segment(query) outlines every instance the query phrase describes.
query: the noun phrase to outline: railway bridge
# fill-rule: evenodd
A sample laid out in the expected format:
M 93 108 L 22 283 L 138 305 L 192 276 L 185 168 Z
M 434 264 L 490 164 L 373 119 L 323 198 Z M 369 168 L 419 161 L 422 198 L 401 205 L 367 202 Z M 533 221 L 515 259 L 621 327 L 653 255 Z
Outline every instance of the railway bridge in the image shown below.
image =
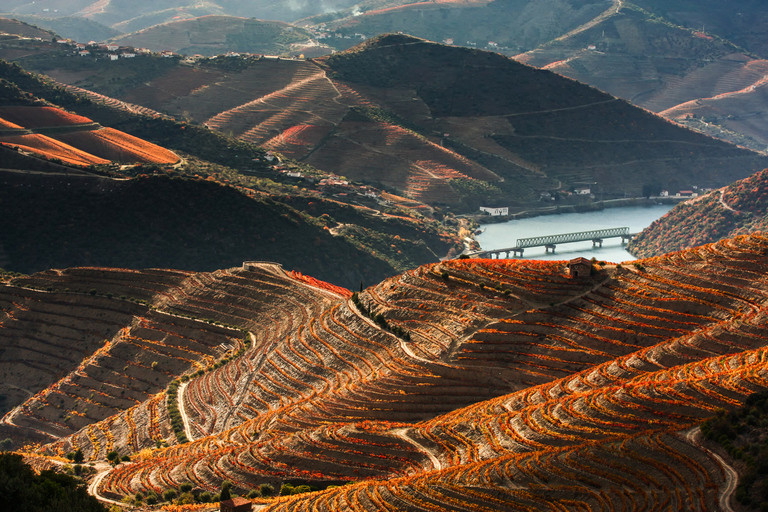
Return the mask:
M 601 247 L 605 238 L 621 238 L 623 244 L 632 239 L 636 234 L 630 233 L 628 227 L 619 227 L 615 228 L 549 235 L 517 239 L 515 247 L 476 252 L 469 254 L 471 257 L 482 258 L 493 258 L 500 259 L 502 253 L 506 253 L 506 258 L 509 258 L 510 252 L 514 257 L 518 256 L 523 257 L 524 249 L 528 248 L 544 246 L 547 253 L 551 250 L 554 254 L 557 243 L 558 244 L 588 241 L 592 241 L 594 247 Z

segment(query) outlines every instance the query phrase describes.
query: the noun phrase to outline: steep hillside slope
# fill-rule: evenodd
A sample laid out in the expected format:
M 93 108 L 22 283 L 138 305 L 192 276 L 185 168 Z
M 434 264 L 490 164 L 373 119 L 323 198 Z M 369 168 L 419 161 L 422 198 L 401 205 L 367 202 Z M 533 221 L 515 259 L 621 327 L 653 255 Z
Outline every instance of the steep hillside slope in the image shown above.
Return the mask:
M 197 179 L 141 176 L 131 180 L 116 180 L 94 177 L 43 176 L 3 173 L 1 196 L 6 214 L 0 221 L 10 269 L 22 272 L 34 272 L 55 265 L 102 265 L 135 268 L 164 266 L 193 270 L 212 270 L 224 263 L 231 266 L 250 259 L 278 260 L 293 269 L 351 287 L 357 286 L 361 281 L 376 282 L 397 272 L 387 254 L 373 255 L 378 250 L 408 252 L 414 264 L 438 259 L 429 246 L 447 251 L 449 247 L 435 232 L 426 232 L 423 225 L 395 229 L 393 234 L 383 234 L 379 231 L 388 224 L 385 217 L 371 220 L 371 233 L 381 237 L 386 247 L 368 246 L 343 236 L 332 236 L 324 223 L 264 194 Z M 370 216 L 352 212 L 351 222 L 358 222 Z M 318 203 L 315 215 L 322 215 L 322 203 Z M 425 240 L 416 246 L 409 247 L 416 238 Z M 390 243 L 398 244 L 395 249 L 389 247 Z M 340 266 L 339 261 L 352 262 Z
M 585 507 L 680 508 L 711 510 L 731 492 L 721 470 L 722 461 L 697 444 L 695 427 L 718 408 L 734 409 L 768 385 L 764 367 L 768 239 L 753 235 L 639 262 L 635 267 L 598 266 L 591 277 L 581 280 L 568 277 L 563 262 L 459 260 L 427 266 L 391 279 L 352 297 L 318 281 L 292 279 L 272 266 L 260 264 L 206 274 L 176 276 L 148 299 L 155 321 L 180 315 L 211 319 L 247 331 L 250 342 L 232 355 L 188 373 L 161 394 L 45 447 L 44 453 L 63 454 L 78 448 L 93 462 L 112 450 L 134 457 L 99 477 L 97 493 L 114 498 L 152 490 L 159 494 L 187 482 L 213 492 L 225 478 L 241 493 L 267 482 L 312 483 L 319 486 L 346 481 L 367 481 L 321 492 L 282 498 L 269 504 L 270 510 L 431 510 L 476 509 L 491 500 L 492 509 Z M 73 270 L 14 280 L 6 295 L 34 295 L 38 311 L 46 301 L 62 294 L 20 291 L 18 285 L 73 290 L 83 278 L 97 298 L 114 286 L 136 286 L 137 280 L 121 271 Z M 151 339 L 151 325 L 141 321 L 139 330 L 121 332 L 121 339 Z M 45 405 L 40 394 L 15 413 L 21 418 Z M 8 327 L 27 304 L 6 308 Z M 166 442 L 168 448 L 139 451 Z
M 19 20 L 7 18 L 0 18 L 0 33 L 7 34 L 13 34 L 25 37 L 38 37 L 47 39 L 51 39 L 54 35 L 52 32 Z
M 541 191 L 565 195 L 575 187 L 589 182 L 602 199 L 641 195 L 645 185 L 656 185 L 669 190 L 722 186 L 768 165 L 761 156 L 682 129 L 614 97 L 549 72 L 525 66 L 495 53 L 446 46 L 403 35 L 391 35 L 373 39 L 350 51 L 309 62 L 262 59 L 219 59 L 192 67 L 169 68 L 150 81 L 125 91 L 120 98 L 161 111 L 193 119 L 218 131 L 266 147 L 319 168 L 398 193 L 423 202 L 470 211 L 488 203 L 521 208 L 539 203 Z
M 286 23 L 228 16 L 209 15 L 202 17 L 169 22 L 136 32 L 112 38 L 111 42 L 124 46 L 143 47 L 157 52 L 168 50 L 188 55 L 199 54 L 209 56 L 224 54 L 228 52 L 244 52 L 275 55 L 287 54 L 292 48 L 292 44 L 306 42 L 312 38 L 308 32 Z
M 276 260 L 293 269 L 351 287 L 374 282 L 423 263 L 431 262 L 460 247 L 460 222 L 452 218 L 444 225 L 416 210 L 410 213 L 390 204 L 382 206 L 356 188 L 344 204 L 324 195 L 309 182 L 288 177 L 286 185 L 275 181 L 291 170 L 321 174 L 307 166 L 269 161 L 263 149 L 187 123 L 179 123 L 149 109 L 73 88 L 66 89 L 0 60 L 4 120 L 0 131 L 19 146 L 32 147 L 25 139 L 34 138 L 34 147 L 57 161 L 33 157 L 31 152 L 0 145 L 3 163 L 4 235 L 3 265 L 9 270 L 26 272 L 77 265 L 108 265 L 133 268 L 172 267 L 194 270 L 211 270 L 253 258 Z M 175 149 L 185 157 L 176 167 L 161 166 L 157 154 L 169 155 L 176 161 L 175 154 L 155 145 L 139 144 L 139 140 L 110 127 L 114 126 Z M 37 97 L 58 101 L 88 117 L 66 112 Z M 83 156 L 77 164 L 99 164 L 81 167 L 65 163 L 63 157 Z M 118 162 L 133 161 L 149 154 L 142 165 L 120 166 Z M 352 265 L 340 266 L 337 257 L 356 262 Z
M 764 80 L 766 63 L 731 42 L 700 31 L 702 26 L 684 28 L 628 3 L 596 22 L 556 39 L 534 50 L 515 56 L 519 61 L 547 69 L 589 84 L 707 134 L 763 151 L 768 141 L 761 130 Z
M 768 231 L 768 168 L 748 178 L 736 182 L 729 186 L 693 200 L 680 204 L 637 236 L 627 247 L 630 252 L 640 257 L 660 255 L 666 252 L 683 249 L 706 243 L 710 243 L 740 234 Z
M 445 145 L 472 157 L 479 152 L 474 140 L 483 134 L 501 148 L 491 153 L 500 158 L 505 150 L 548 178 L 558 180 L 567 187 L 577 183 L 597 183 L 597 188 L 608 197 L 638 192 L 644 183 L 659 182 L 673 191 L 688 180 L 725 183 L 737 175 L 726 160 L 739 166 L 757 161 L 753 155 L 676 127 L 609 95 L 548 73 L 523 66 L 495 54 L 447 47 L 403 36 L 385 36 L 351 51 L 318 60 L 336 79 L 381 88 L 413 89 L 428 109 L 429 118 L 424 120 L 422 111 L 405 112 L 405 107 L 395 111 L 411 122 L 429 129 L 429 133 L 448 133 Z M 489 117 L 493 117 L 496 123 L 489 126 Z M 463 125 L 457 136 L 454 127 Z M 472 126 L 474 133 L 468 133 L 467 125 Z
M 91 20 L 75 16 L 68 17 L 54 18 L 45 16 L 31 15 L 8 14 L 9 18 L 11 18 L 22 21 L 52 32 L 64 38 L 85 43 L 91 41 L 104 41 L 112 37 L 119 36 L 121 32 Z M 40 14 L 50 14 L 50 12 Z
M 0 106 L 0 144 L 25 152 L 31 152 L 49 159 L 56 159 L 69 163 L 83 165 L 102 164 L 111 162 L 124 163 L 157 164 L 176 164 L 180 159 L 174 153 L 156 145 L 111 128 L 105 128 L 87 118 L 68 113 L 56 107 L 31 106 Z
M 711 34 L 716 35 L 733 42 L 762 58 L 768 58 L 768 46 L 766 42 L 766 22 L 768 18 L 764 3 L 759 0 L 736 0 L 724 4 L 716 0 L 679 0 L 673 3 L 660 0 L 634 0 L 634 3 L 654 13 L 667 18 L 678 24 L 697 30 L 704 30 Z

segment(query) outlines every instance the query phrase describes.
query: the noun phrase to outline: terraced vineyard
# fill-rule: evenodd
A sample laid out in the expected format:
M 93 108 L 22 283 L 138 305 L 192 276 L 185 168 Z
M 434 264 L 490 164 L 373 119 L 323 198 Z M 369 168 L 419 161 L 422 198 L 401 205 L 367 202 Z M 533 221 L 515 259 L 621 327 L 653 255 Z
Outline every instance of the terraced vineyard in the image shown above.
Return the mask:
M 641 195 L 644 186 L 652 183 L 673 192 L 693 186 L 720 187 L 768 166 L 768 160 L 757 154 L 678 127 L 608 94 L 547 71 L 531 68 L 496 53 L 442 45 L 402 34 L 391 34 L 369 39 L 352 49 L 316 59 L 300 60 L 265 57 L 223 58 L 164 67 L 150 78 L 117 93 L 70 74 L 50 72 L 74 86 L 95 88 L 88 99 L 135 112 L 176 116 L 260 146 L 323 171 L 390 191 L 413 201 L 458 212 L 477 210 L 478 206 L 497 204 L 520 210 L 540 205 L 541 192 L 562 194 L 580 184 L 599 182 L 602 200 Z M 693 98 L 688 96 L 695 83 L 703 95 L 756 86 L 762 68 L 726 43 L 718 43 L 716 53 L 704 55 L 702 63 L 718 57 L 698 74 L 664 72 L 679 83 L 655 86 L 653 99 L 660 110 Z M 658 68 L 686 64 L 691 48 L 710 48 L 687 32 L 655 49 L 671 58 L 638 63 L 623 52 L 612 52 L 625 76 L 605 82 L 633 83 L 630 97 L 646 92 Z M 619 14 L 610 9 L 605 28 L 625 34 L 621 44 L 641 46 L 642 36 L 656 41 L 667 29 L 632 12 Z M 583 49 L 603 27 L 598 25 L 575 35 L 580 61 L 558 58 L 563 66 L 578 67 L 582 60 L 599 66 L 604 53 Z M 525 54 L 537 65 L 552 64 L 546 59 L 562 49 L 556 43 L 543 54 Z M 239 168 L 253 170 L 241 152 L 233 148 L 230 163 Z M 757 133 L 762 116 L 743 111 Z M 119 98 L 100 97 L 96 94 L 120 94 Z M 151 140 L 163 141 L 160 129 Z M 175 142 L 171 147 L 192 153 Z M 758 88 L 745 98 L 763 94 Z
M 132 459 L 98 475 L 95 493 L 111 500 L 141 492 L 176 490 L 186 483 L 213 492 L 227 479 L 241 495 L 262 484 L 307 483 L 321 488 L 345 482 L 349 485 L 264 502 L 268 510 L 436 510 L 601 509 L 656 510 L 660 508 L 713 509 L 730 495 L 730 467 L 699 444 L 697 426 L 718 409 L 734 409 L 767 386 L 768 237 L 750 235 L 626 265 L 595 265 L 589 278 L 570 278 L 564 261 L 455 260 L 419 267 L 356 294 L 272 264 L 255 262 L 211 273 L 83 268 L 46 272 L 14 280 L 2 289 L 2 341 L 29 351 L 21 358 L 3 361 L 7 389 L 24 390 L 33 396 L 13 395 L 17 406 L 3 418 L 3 431 L 18 436 L 55 438 L 36 453 L 61 456 L 79 449 L 87 461 L 100 462 L 113 450 Z
M 67 163 L 84 166 L 107 163 L 113 161 L 123 163 L 158 163 L 169 164 L 178 162 L 179 158 L 171 151 L 115 129 L 102 127 L 90 119 L 52 107 L 22 106 L 2 106 L 0 110 L 0 144 L 50 159 L 55 158 Z

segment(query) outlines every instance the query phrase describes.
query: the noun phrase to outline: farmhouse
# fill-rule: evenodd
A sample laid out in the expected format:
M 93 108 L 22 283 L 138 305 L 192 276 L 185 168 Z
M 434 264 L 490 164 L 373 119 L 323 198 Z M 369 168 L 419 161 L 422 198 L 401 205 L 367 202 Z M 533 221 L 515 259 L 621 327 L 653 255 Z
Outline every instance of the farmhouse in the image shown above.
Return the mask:
M 591 261 L 582 257 L 581 257 L 570 260 L 568 263 L 568 271 L 571 277 L 574 278 L 588 277 L 591 273 L 592 267 Z
M 480 210 L 487 213 L 492 216 L 505 216 L 509 214 L 508 207 L 495 208 L 485 207 L 480 207 Z
M 252 509 L 252 504 L 250 500 L 238 497 L 227 500 L 221 501 L 220 504 L 220 512 L 250 512 Z

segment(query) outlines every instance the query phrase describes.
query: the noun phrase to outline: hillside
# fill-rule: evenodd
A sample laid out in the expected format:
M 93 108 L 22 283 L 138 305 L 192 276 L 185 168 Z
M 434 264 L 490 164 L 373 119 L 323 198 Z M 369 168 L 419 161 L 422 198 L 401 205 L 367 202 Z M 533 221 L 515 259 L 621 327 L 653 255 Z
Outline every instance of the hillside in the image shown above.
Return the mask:
M 136 32 L 111 38 L 110 42 L 123 46 L 142 47 L 157 52 L 167 50 L 187 55 L 198 54 L 208 56 L 221 55 L 229 52 L 283 55 L 295 50 L 294 46 L 311 40 L 311 35 L 303 29 L 281 22 L 226 16 L 209 15 L 201 17 L 170 22 L 158 25 Z
M 44 38 L 49 40 L 55 35 L 52 32 L 19 20 L 6 18 L 0 18 L 0 34 L 10 34 L 33 38 L 36 37 Z
M 85 117 L 74 115 L 54 107 L 36 106 L 0 106 L 0 145 L 14 148 L 20 152 L 29 152 L 48 159 L 57 159 L 70 164 L 83 165 L 104 164 L 112 162 L 128 164 L 176 164 L 180 158 L 172 152 L 156 145 L 111 128 L 105 128 Z
M 768 142 L 762 129 L 766 62 L 729 41 L 699 30 L 679 26 L 631 4 L 627 4 L 599 20 L 531 51 L 515 56 L 518 61 L 547 69 L 594 86 L 706 134 L 762 151 Z
M 611 4 L 603 0 L 494 0 L 448 1 L 433 2 L 369 2 L 358 5 L 357 9 L 339 13 L 322 14 L 297 22 L 301 26 L 319 25 L 322 31 L 334 35 L 326 41 L 339 49 L 346 49 L 356 42 L 354 34 L 362 34 L 370 38 L 387 33 L 403 32 L 414 36 L 439 42 L 449 40 L 455 45 L 494 50 L 509 55 L 535 48 L 591 20 L 606 10 Z M 343 38 L 336 38 L 334 34 L 340 34 Z M 342 36 L 352 36 L 351 41 Z
M 679 250 L 743 234 L 768 231 L 768 168 L 742 180 L 698 198 L 680 204 L 637 236 L 628 246 L 628 251 L 639 257 L 657 256 L 670 251 Z
M 103 41 L 121 34 L 121 32 L 91 20 L 79 17 L 59 17 L 53 18 L 44 16 L 9 14 L 8 17 L 25 22 L 45 30 L 51 31 L 61 37 L 84 43 L 91 41 Z
M 324 176 L 313 169 L 288 162 L 270 164 L 263 149 L 190 124 L 176 122 L 153 111 L 82 90 L 66 89 L 0 60 L 1 92 L 7 106 L 0 108 L 4 125 L 0 133 L 23 150 L 1 146 L 3 194 L 3 266 L 11 271 L 36 272 L 53 266 L 108 265 L 132 268 L 169 267 L 191 270 L 211 270 L 256 258 L 283 263 L 290 268 L 350 287 L 376 281 L 459 250 L 468 225 L 452 217 L 443 224 L 429 217 L 432 212 L 417 207 L 409 212 L 389 203 L 378 203 L 372 190 L 350 187 L 341 195 L 317 186 L 317 180 L 285 176 L 289 171 Z M 171 168 L 157 159 L 125 167 L 120 162 L 131 161 L 136 136 L 154 141 L 155 145 L 135 144 L 136 155 L 152 147 L 151 155 L 166 154 L 179 159 L 164 146 L 183 156 L 183 160 Z M 52 105 L 53 100 L 85 115 L 73 114 Z M 340 266 L 339 260 L 356 262 L 352 265 Z
M 768 16 L 763 3 L 759 0 L 740 0 L 730 1 L 727 5 L 717 0 L 679 0 L 672 3 L 661 0 L 634 0 L 634 3 L 660 16 L 666 17 L 675 23 L 696 30 L 702 30 L 732 42 L 764 59 L 768 57 L 768 44 L 766 44 L 766 23 Z
M 625 192 L 638 195 L 643 183 L 663 183 L 663 189 L 676 190 L 687 180 L 726 183 L 735 168 L 723 165 L 726 159 L 739 166 L 757 161 L 752 154 L 678 128 L 607 94 L 547 72 L 520 65 L 497 54 L 443 46 L 403 36 L 384 36 L 351 51 L 337 54 L 319 61 L 335 79 L 377 88 L 405 88 L 415 91 L 427 109 L 429 118 L 423 119 L 424 112 L 402 106 L 396 111 L 409 121 L 428 128 L 430 133 L 440 132 L 450 134 L 444 144 L 468 156 L 479 153 L 477 138 L 482 137 L 497 145 L 494 156 L 511 154 L 551 180 L 558 180 L 566 190 L 577 183 L 595 183 L 604 197 L 623 197 Z
M 320 169 L 431 205 L 463 212 L 489 205 L 509 206 L 519 210 L 540 204 L 540 195 L 546 191 L 568 204 L 586 201 L 570 194 L 575 187 L 590 183 L 597 198 L 606 199 L 640 196 L 645 185 L 674 191 L 700 187 L 720 187 L 768 166 L 766 158 L 680 128 L 614 97 L 555 74 L 529 67 L 494 53 L 442 45 L 403 35 L 389 35 L 370 40 L 351 50 L 308 62 L 262 58 L 233 58 L 209 60 L 192 65 L 154 66 L 148 79 L 131 85 L 137 70 L 126 70 L 126 86 L 116 87 L 61 68 L 45 70 L 60 81 L 116 97 L 129 103 L 184 118 Z M 33 58 L 23 62 L 35 66 Z
M 682 508 L 711 511 L 733 494 L 731 466 L 702 445 L 697 427 L 720 408 L 733 412 L 768 386 L 764 370 L 768 240 L 755 234 L 639 262 L 634 266 L 596 265 L 592 276 L 577 280 L 566 275 L 564 262 L 509 260 L 457 260 L 424 266 L 387 280 L 356 295 L 266 263 L 206 273 L 88 268 L 49 271 L 15 279 L 1 289 L 4 339 L 47 360 L 83 328 L 90 325 L 82 363 L 58 355 L 58 372 L 14 372 L 6 387 L 34 393 L 4 417 L 3 434 L 45 433 L 60 439 L 41 447 L 37 453 L 61 456 L 79 449 L 87 461 L 101 462 L 111 450 L 132 460 L 101 470 L 91 489 L 101 496 L 120 500 L 124 495 L 176 492 L 188 484 L 214 494 L 227 479 L 239 495 L 268 484 L 283 491 L 308 485 L 327 490 L 258 501 L 271 510 L 492 510 L 618 507 L 637 509 Z M 0 354 L 0 365 L 9 369 L 26 363 Z M 110 382 L 127 382 L 122 395 Z M 33 336 L 26 325 L 41 326 Z
M 79 17 L 94 21 L 125 33 L 137 31 L 159 24 L 209 15 L 222 15 L 285 21 L 289 22 L 323 12 L 331 12 L 337 9 L 345 9 L 359 3 L 348 0 L 340 0 L 276 2 L 263 0 L 211 0 L 204 2 L 192 2 L 188 0 L 163 0 L 152 2 L 134 2 L 123 0 L 72 0 L 63 3 L 55 0 L 5 0 L 1 9 L 10 16 L 37 16 L 58 18 L 69 17 Z

